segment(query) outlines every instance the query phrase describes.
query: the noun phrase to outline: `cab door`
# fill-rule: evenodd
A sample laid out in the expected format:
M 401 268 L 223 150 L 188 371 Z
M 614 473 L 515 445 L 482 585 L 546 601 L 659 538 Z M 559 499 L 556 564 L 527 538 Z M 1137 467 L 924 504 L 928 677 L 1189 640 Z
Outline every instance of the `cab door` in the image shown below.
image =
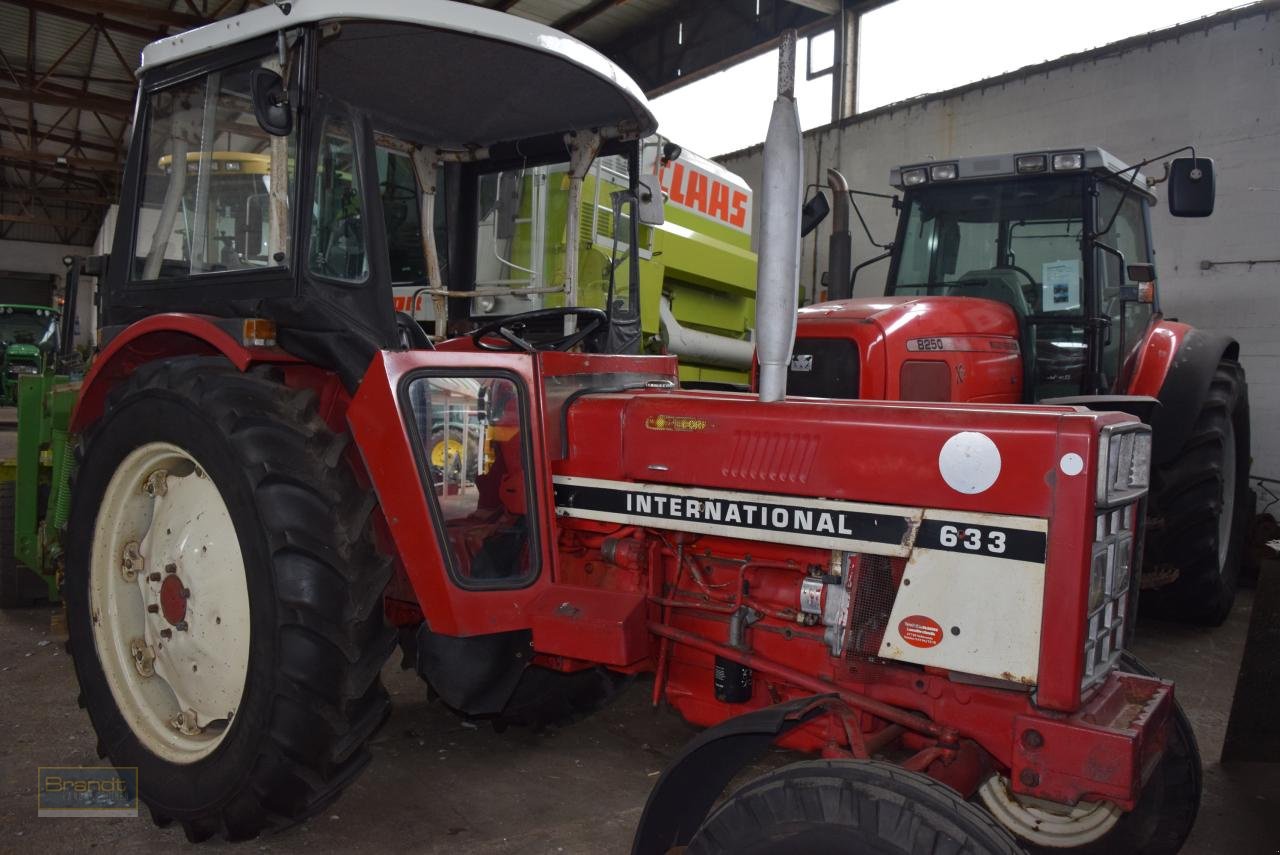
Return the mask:
M 549 468 L 542 418 L 542 397 L 534 355 L 430 351 L 381 352 L 373 359 L 348 412 L 348 421 L 371 478 L 400 559 L 433 633 L 466 636 L 529 628 L 528 607 L 553 577 L 554 545 L 553 510 L 547 475 Z

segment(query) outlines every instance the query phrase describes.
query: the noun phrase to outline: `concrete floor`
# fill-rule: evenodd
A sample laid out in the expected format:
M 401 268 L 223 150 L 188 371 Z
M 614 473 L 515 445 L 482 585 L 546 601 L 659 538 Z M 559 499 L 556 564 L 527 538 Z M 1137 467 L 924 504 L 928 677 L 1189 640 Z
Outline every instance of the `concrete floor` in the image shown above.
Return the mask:
M 502 734 L 464 724 L 437 704 L 428 703 L 420 680 L 391 662 L 383 673 L 394 700 L 392 717 L 373 742 L 374 761 L 366 772 L 327 813 L 297 828 L 238 847 L 240 852 L 377 853 L 404 851 L 436 853 L 625 853 L 646 797 L 661 768 L 695 732 L 669 711 L 652 712 L 647 703 L 651 683 L 639 681 L 608 709 L 570 727 L 538 735 L 514 728 Z M 145 814 L 139 819 L 38 819 L 35 814 L 36 766 L 99 764 L 86 714 L 77 708 L 75 680 L 59 634 L 49 628 L 55 609 L 0 612 L 0 851 L 52 852 L 97 850 L 124 853 L 190 849 L 179 828 L 155 829 Z M 1201 813 L 1186 852 L 1195 855 L 1245 855 L 1280 852 L 1280 765 L 1250 764 L 1222 768 L 1218 760 L 1252 597 L 1244 591 L 1228 624 L 1213 630 L 1145 622 L 1135 651 L 1160 673 L 1173 678 L 1199 738 L 1205 766 L 1205 791 Z M 201 848 L 226 849 L 220 841 Z

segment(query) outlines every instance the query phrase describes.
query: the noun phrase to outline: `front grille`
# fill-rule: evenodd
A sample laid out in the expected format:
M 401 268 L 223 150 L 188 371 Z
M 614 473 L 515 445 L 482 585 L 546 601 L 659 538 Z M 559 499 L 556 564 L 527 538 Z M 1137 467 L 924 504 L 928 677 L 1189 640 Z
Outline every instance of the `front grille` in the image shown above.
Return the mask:
M 1111 671 L 1127 643 L 1130 594 L 1134 562 L 1136 505 L 1131 504 L 1114 509 L 1099 511 L 1095 518 L 1095 531 L 1090 568 L 1090 590 L 1087 610 L 1082 687 L 1087 688 L 1104 677 Z
M 791 395 L 848 399 L 858 399 L 860 391 L 859 385 L 860 377 L 857 344 L 852 340 L 815 338 L 811 339 L 797 339 L 788 372 L 787 394 Z
M 852 603 L 844 648 L 848 657 L 857 658 L 879 655 L 885 632 L 898 590 L 901 572 L 895 573 L 891 560 L 884 556 L 860 554 L 856 556 L 854 568 L 857 576 L 852 579 Z

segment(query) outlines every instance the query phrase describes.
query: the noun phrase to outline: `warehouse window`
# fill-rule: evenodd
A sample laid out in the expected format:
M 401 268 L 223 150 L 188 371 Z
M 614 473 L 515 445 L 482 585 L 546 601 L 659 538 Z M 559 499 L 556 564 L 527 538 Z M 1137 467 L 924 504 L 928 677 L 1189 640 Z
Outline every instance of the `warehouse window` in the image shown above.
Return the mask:
M 281 68 L 275 58 L 244 63 L 154 92 L 150 97 L 150 118 L 140 207 L 136 230 L 134 279 L 151 280 L 233 270 L 279 266 L 286 263 L 289 244 L 288 217 L 295 136 L 274 137 L 261 130 L 254 120 L 248 79 L 255 67 Z

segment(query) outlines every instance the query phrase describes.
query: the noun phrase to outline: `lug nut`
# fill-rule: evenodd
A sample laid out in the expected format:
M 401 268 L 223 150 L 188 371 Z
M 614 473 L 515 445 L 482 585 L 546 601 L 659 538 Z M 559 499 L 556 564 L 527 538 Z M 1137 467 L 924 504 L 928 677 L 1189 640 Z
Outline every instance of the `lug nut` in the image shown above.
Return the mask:
M 147 575 L 148 581 L 153 582 L 160 582 L 162 578 L 161 574 L 157 572 L 153 572 Z
M 180 632 L 184 632 L 188 631 L 188 624 L 184 619 L 176 624 L 175 623 L 174 628 Z
M 162 637 L 169 640 L 172 636 L 172 630 L 165 628 L 160 631 L 161 638 Z
M 164 569 L 166 573 L 171 574 L 177 573 L 177 567 L 176 563 L 170 563 L 166 564 Z

